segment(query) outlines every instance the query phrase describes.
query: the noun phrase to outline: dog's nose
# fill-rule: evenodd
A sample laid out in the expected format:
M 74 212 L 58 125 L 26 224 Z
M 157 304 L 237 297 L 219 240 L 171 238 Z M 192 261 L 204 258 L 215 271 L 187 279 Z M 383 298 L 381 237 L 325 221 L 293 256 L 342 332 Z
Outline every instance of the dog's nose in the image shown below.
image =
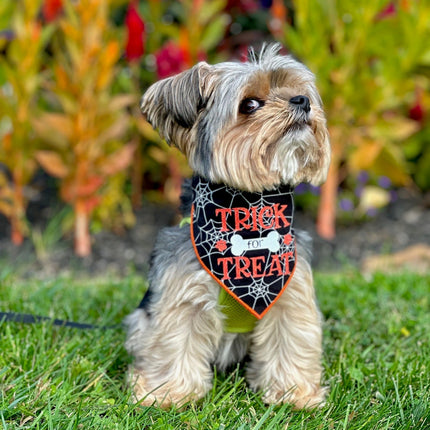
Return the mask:
M 297 95 L 299 96 L 295 96 L 290 99 L 289 102 L 290 103 L 302 109 L 307 113 L 310 111 L 310 102 L 308 97 L 303 95 Z

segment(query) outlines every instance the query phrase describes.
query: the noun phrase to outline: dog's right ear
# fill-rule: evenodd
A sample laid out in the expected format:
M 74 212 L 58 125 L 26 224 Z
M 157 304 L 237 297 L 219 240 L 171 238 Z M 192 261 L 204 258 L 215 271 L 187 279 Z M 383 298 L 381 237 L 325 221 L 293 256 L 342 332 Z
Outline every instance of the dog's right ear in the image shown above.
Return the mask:
M 143 96 L 141 102 L 141 110 L 146 119 L 154 128 L 159 130 L 160 135 L 170 144 L 173 143 L 179 146 L 179 142 L 175 142 L 175 135 L 179 128 L 186 129 L 190 129 L 194 124 L 201 109 L 205 104 L 205 82 L 209 74 L 210 66 L 204 62 L 200 62 L 192 68 L 175 76 L 161 80 L 150 86 Z

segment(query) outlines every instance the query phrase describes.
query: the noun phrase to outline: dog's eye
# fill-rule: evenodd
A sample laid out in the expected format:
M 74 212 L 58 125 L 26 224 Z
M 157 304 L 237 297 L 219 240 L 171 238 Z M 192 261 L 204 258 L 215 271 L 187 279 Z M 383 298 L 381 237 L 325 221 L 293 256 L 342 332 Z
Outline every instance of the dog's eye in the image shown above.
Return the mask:
M 245 98 L 241 103 L 239 107 L 239 112 L 243 114 L 250 114 L 254 112 L 264 105 L 264 101 L 258 99 L 250 98 Z

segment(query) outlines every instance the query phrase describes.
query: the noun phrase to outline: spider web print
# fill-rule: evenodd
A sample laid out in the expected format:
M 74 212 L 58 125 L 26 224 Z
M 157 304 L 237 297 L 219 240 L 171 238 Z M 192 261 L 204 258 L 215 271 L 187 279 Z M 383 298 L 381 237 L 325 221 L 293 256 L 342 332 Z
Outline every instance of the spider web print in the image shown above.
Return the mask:
M 292 228 L 294 208 L 292 190 L 289 186 L 282 186 L 274 190 L 257 193 L 244 192 L 222 184 L 211 183 L 199 177 L 193 177 L 193 199 L 191 232 L 194 248 L 201 264 L 224 289 L 259 319 L 263 316 L 285 289 L 294 271 L 295 265 L 295 243 L 294 232 Z

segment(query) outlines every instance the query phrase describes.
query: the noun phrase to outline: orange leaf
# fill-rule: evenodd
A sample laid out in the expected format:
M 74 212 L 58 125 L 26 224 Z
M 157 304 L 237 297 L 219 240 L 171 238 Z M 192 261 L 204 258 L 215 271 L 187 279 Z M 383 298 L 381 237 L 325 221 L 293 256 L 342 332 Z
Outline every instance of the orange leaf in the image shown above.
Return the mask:
M 95 141 L 96 142 L 97 142 L 101 145 L 106 142 L 108 142 L 121 137 L 124 133 L 128 125 L 124 118 L 120 118 L 109 127 L 102 132 Z
M 272 3 L 271 9 L 270 10 L 273 17 L 277 19 L 281 22 L 285 22 L 287 14 L 287 11 L 283 1 L 281 0 L 274 0 Z
M 356 171 L 369 169 L 373 164 L 379 155 L 383 148 L 380 142 L 376 141 L 363 141 L 357 148 L 349 157 L 349 163 L 351 168 Z
M 116 63 L 120 56 L 120 46 L 118 42 L 114 40 L 113 40 L 109 42 L 108 43 L 103 51 L 103 56 L 101 59 L 102 63 L 105 68 L 109 68 L 113 71 L 112 65 Z
M 2 213 L 8 218 L 10 218 L 12 216 L 13 212 L 13 205 L 10 203 L 9 202 L 0 200 L 0 213 Z
M 52 113 L 46 113 L 40 117 L 32 119 L 32 124 L 38 135 L 50 142 L 63 146 L 64 142 L 72 139 L 74 131 L 72 120 L 66 114 Z
M 66 180 L 61 183 L 60 190 L 60 195 L 63 201 L 64 201 L 70 204 L 74 202 L 76 196 L 75 193 L 75 189 L 74 184 L 69 181 Z
M 86 181 L 77 185 L 75 189 L 75 195 L 79 197 L 87 197 L 93 194 L 103 185 L 104 181 L 102 177 L 93 175 L 95 176 L 93 176 L 89 177 Z
M 182 28 L 180 29 L 179 40 L 179 45 L 183 55 L 185 63 L 189 66 L 192 66 L 193 61 L 191 53 L 192 49 L 190 41 L 190 35 L 186 28 Z
M 58 178 L 65 178 L 69 174 L 69 170 L 63 161 L 59 154 L 52 151 L 40 150 L 35 153 L 36 159 L 42 167 L 45 170 L 51 175 Z
M 6 153 L 10 151 L 12 148 L 12 134 L 10 133 L 8 133 L 4 135 L 2 141 L 3 145 L 3 149 Z
M 68 78 L 67 72 L 66 72 L 64 67 L 60 65 L 55 65 L 54 68 L 54 72 L 57 84 L 60 89 L 66 89 L 70 86 L 70 82 Z
M 87 213 L 91 213 L 100 203 L 101 201 L 101 197 L 99 196 L 93 196 L 86 199 L 85 200 L 85 206 Z
M 111 98 L 109 102 L 109 107 L 111 111 L 116 111 L 121 110 L 128 106 L 132 104 L 134 104 L 138 105 L 139 101 L 139 97 L 129 94 L 123 94 Z
M 101 167 L 101 171 L 106 175 L 112 175 L 124 169 L 131 163 L 136 147 L 136 143 L 129 143 L 106 158 Z
M 155 131 L 151 125 L 142 117 L 136 117 L 135 120 L 136 125 L 139 131 L 143 136 L 146 139 L 155 142 L 161 142 L 162 140 L 159 135 L 157 131 Z
M 100 89 L 106 87 L 109 83 L 112 77 L 115 70 L 113 64 L 118 60 L 120 51 L 119 47 L 119 43 L 115 41 L 110 41 L 105 48 L 103 52 L 103 55 L 100 59 L 101 65 L 97 79 L 96 87 Z
M 72 204 L 74 202 L 78 199 L 83 200 L 90 198 L 95 197 L 94 195 L 99 188 L 103 185 L 104 181 L 103 177 L 97 176 L 92 176 L 84 180 L 85 179 L 79 178 L 75 179 L 69 178 L 61 183 L 60 194 L 62 199 L 67 202 Z

